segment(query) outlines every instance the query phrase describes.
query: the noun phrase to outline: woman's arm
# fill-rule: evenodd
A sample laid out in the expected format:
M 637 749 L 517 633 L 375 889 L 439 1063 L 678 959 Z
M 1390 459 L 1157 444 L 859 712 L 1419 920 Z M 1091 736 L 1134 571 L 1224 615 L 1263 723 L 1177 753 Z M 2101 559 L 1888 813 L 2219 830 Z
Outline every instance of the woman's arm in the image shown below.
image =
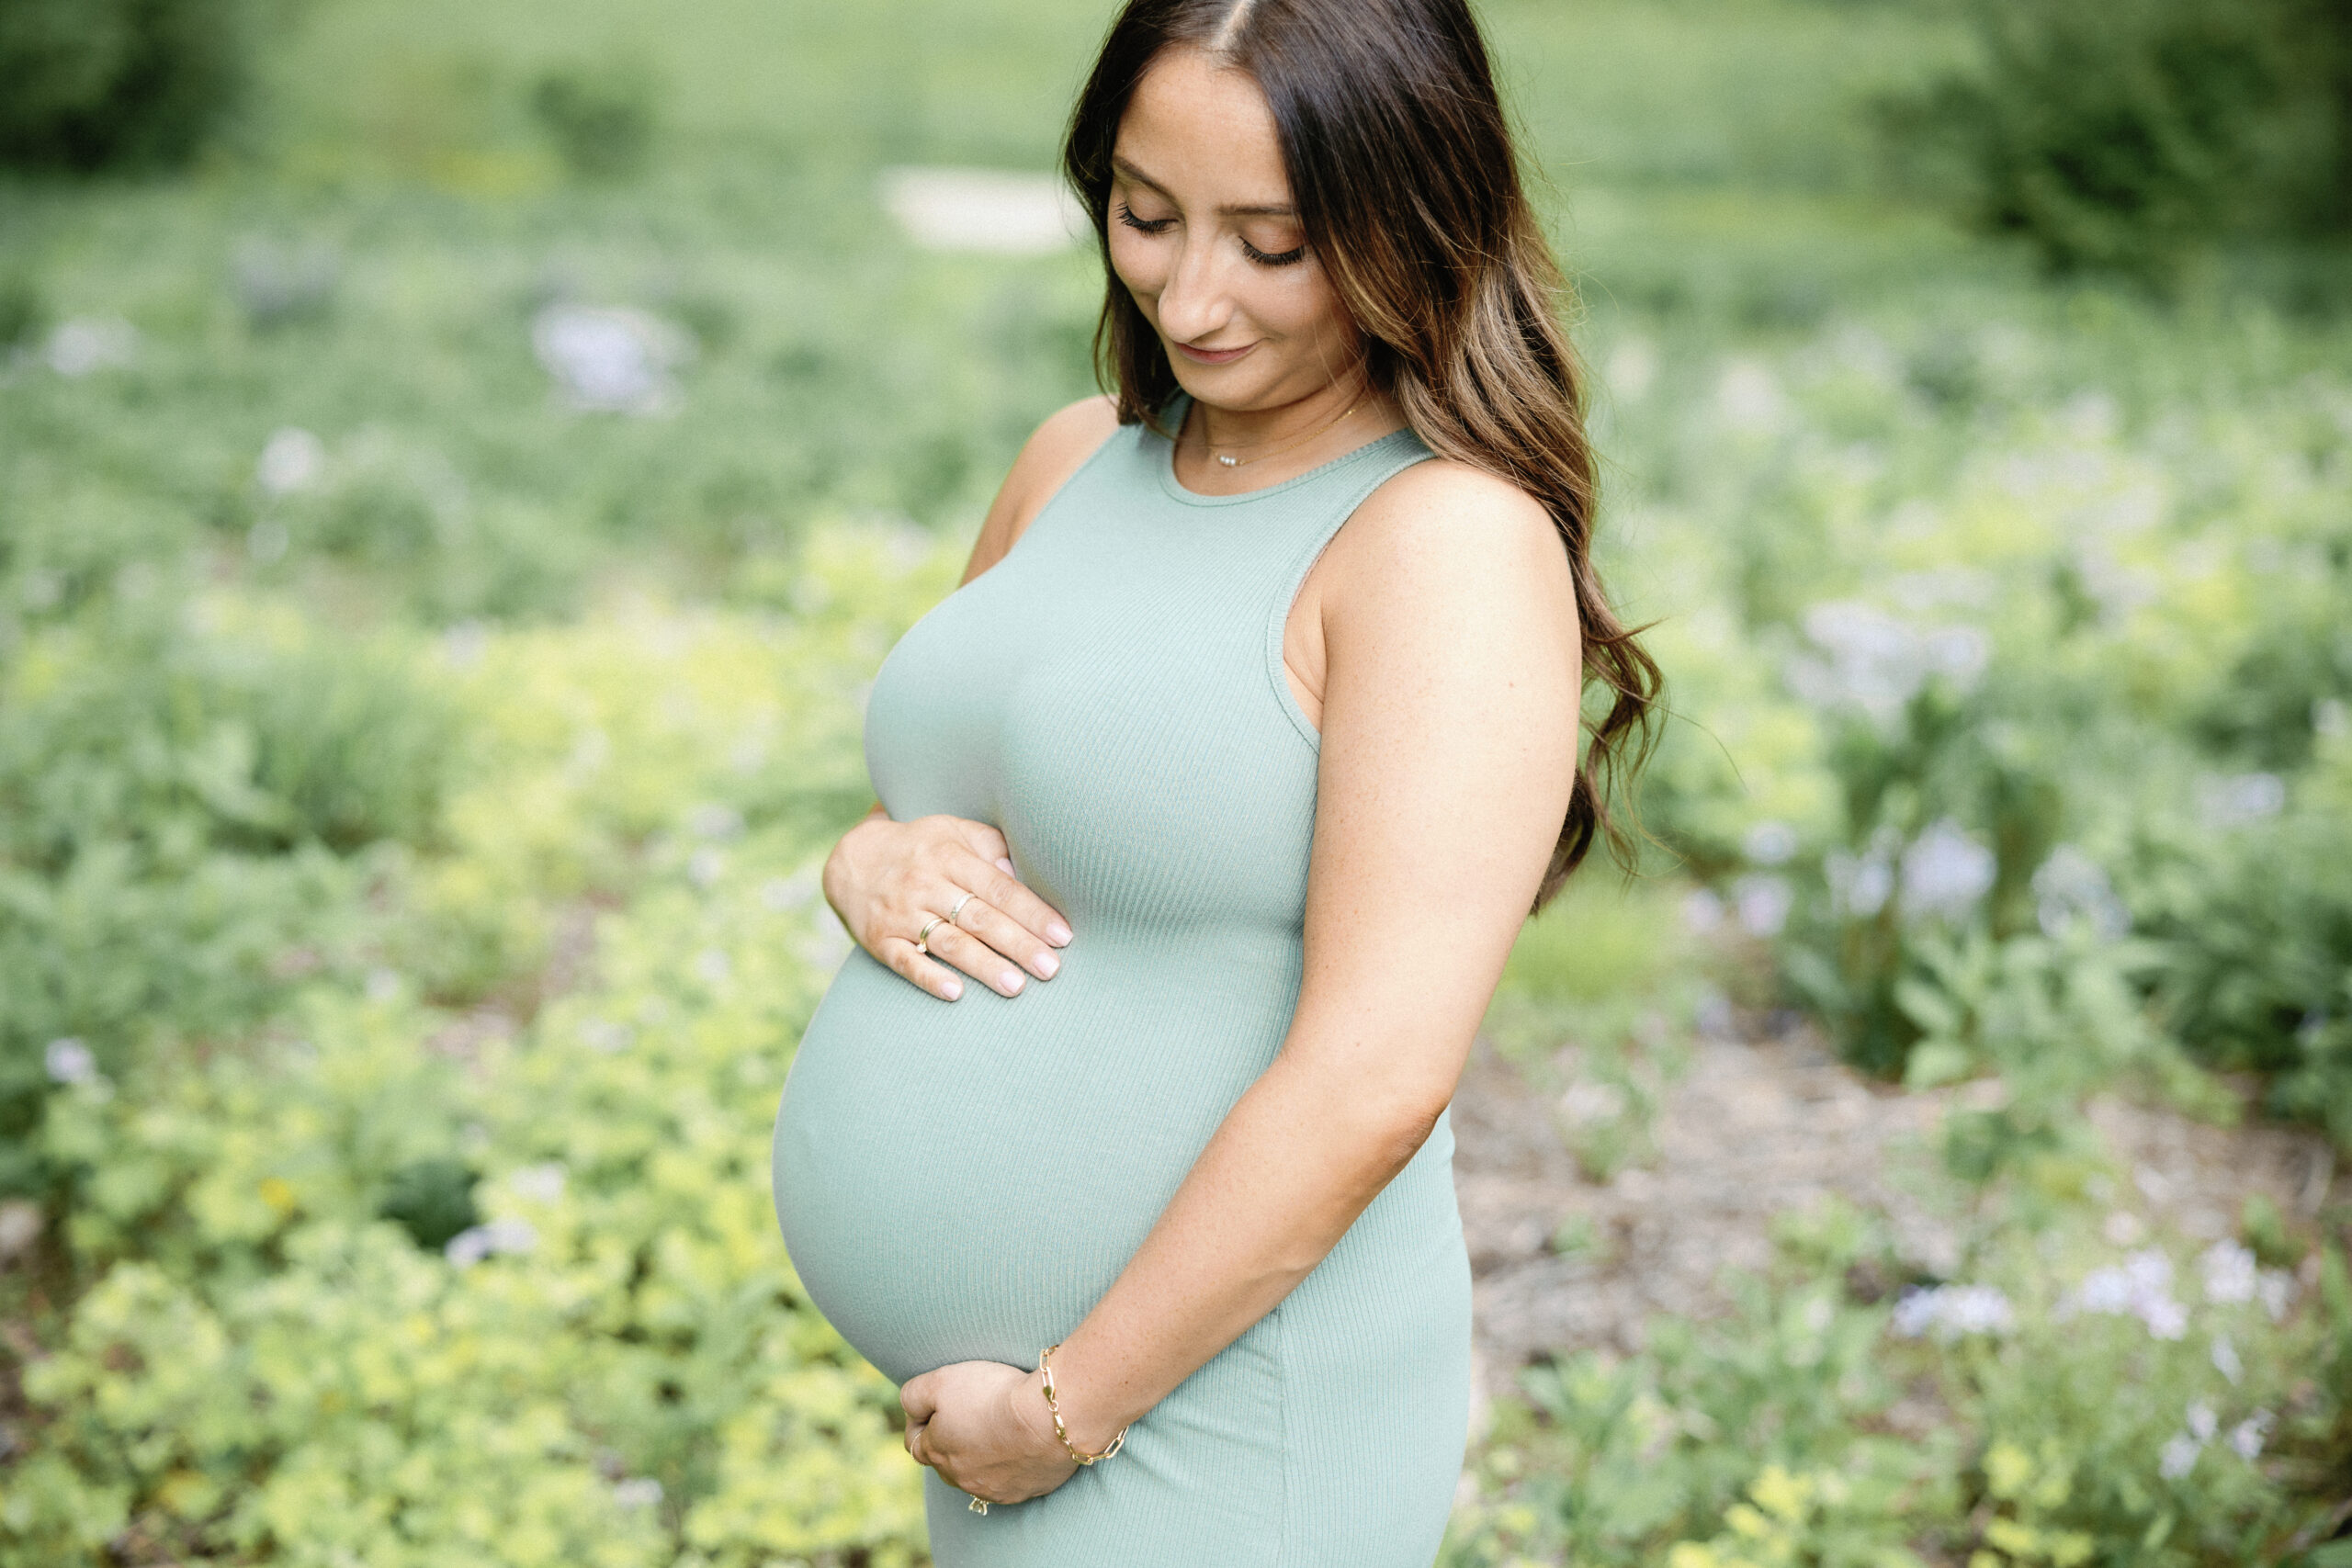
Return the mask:
M 1507 954 L 1533 899 L 1566 811 L 1577 751 L 1580 666 L 1573 592 L 1565 550 L 1548 516 L 1517 489 L 1454 464 L 1421 463 L 1382 487 L 1334 540 L 1323 617 L 1328 666 L 1300 999 L 1280 1055 L 1234 1106 L 1125 1269 L 1055 1355 L 1057 1394 L 1073 1443 L 1093 1453 L 1286 1296 L 1419 1147 L 1450 1100 Z M 998 1443 L 1020 1442 L 1045 1415 L 1038 1375 L 979 1377 L 967 1362 L 907 1383 L 910 1450 L 955 1482 L 967 1448 L 971 1476 L 991 1483 L 1007 1472 L 964 1438 L 995 1420 Z

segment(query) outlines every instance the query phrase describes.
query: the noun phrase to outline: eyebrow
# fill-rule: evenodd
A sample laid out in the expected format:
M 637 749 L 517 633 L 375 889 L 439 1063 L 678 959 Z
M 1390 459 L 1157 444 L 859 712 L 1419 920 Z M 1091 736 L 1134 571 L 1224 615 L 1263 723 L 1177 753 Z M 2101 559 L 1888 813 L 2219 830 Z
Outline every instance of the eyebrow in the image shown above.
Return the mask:
M 1220 216 L 1236 217 L 1261 216 L 1265 217 L 1294 218 L 1297 216 L 1295 208 L 1288 204 L 1243 204 L 1221 206 L 1216 209 Z M 1116 171 L 1172 201 L 1173 197 L 1165 187 L 1125 157 L 1114 154 L 1111 162 Z

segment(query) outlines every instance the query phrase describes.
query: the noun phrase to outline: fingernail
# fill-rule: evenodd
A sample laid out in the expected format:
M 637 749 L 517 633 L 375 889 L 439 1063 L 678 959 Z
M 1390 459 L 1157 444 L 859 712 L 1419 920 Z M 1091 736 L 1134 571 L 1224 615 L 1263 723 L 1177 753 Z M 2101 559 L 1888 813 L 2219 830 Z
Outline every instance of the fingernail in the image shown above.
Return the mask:
M 960 997 L 962 989 L 960 982 L 952 980 L 944 983 L 943 989 L 947 999 L 952 1001 Z
M 1001 986 L 1004 992 L 1009 995 L 1016 993 L 1022 988 L 1023 978 L 1017 971 L 1007 970 L 1002 976 Z
M 1009 858 L 1001 858 L 995 863 L 1010 874 L 1017 874 L 1016 867 Z
M 1047 931 L 1048 939 L 1057 945 L 1066 944 L 1071 941 L 1073 933 L 1068 926 L 1060 922 L 1057 921 L 1050 924 Z
M 1039 956 L 1036 962 L 1036 966 L 1042 977 L 1050 978 L 1057 970 L 1059 965 L 1057 957 L 1050 953 Z

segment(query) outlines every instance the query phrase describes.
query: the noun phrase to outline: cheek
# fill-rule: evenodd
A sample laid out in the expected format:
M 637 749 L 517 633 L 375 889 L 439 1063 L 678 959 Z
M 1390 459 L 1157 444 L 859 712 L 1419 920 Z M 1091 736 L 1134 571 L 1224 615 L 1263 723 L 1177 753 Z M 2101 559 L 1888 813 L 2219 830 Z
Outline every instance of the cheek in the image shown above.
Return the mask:
M 1289 269 L 1298 276 L 1284 275 L 1268 281 L 1272 285 L 1265 292 L 1261 319 L 1267 324 L 1302 341 L 1345 344 L 1353 340 L 1357 333 L 1335 290 L 1319 268 Z
M 1109 230 L 1109 263 L 1115 276 L 1135 294 L 1156 295 L 1165 284 L 1166 265 L 1161 253 L 1164 248 L 1148 236 L 1143 235 L 1114 220 Z

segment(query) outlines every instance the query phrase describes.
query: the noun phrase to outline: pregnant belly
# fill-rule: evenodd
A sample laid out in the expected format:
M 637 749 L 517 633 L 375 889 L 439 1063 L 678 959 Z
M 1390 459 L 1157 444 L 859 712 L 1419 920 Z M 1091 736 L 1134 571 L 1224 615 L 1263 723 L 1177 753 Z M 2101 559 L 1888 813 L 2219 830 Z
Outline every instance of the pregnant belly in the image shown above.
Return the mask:
M 1278 1053 L 1296 1001 L 1300 951 L 1295 931 L 1213 928 L 1124 932 L 1096 924 L 1066 952 L 1063 971 L 1008 999 L 968 979 L 961 1000 L 943 1003 L 854 948 L 810 1021 L 789 1072 L 775 1133 L 773 1176 L 786 1247 L 809 1297 L 850 1344 L 896 1382 L 950 1361 L 978 1359 L 1025 1364 L 1082 1320 L 1133 1255 L 1228 1110 Z

